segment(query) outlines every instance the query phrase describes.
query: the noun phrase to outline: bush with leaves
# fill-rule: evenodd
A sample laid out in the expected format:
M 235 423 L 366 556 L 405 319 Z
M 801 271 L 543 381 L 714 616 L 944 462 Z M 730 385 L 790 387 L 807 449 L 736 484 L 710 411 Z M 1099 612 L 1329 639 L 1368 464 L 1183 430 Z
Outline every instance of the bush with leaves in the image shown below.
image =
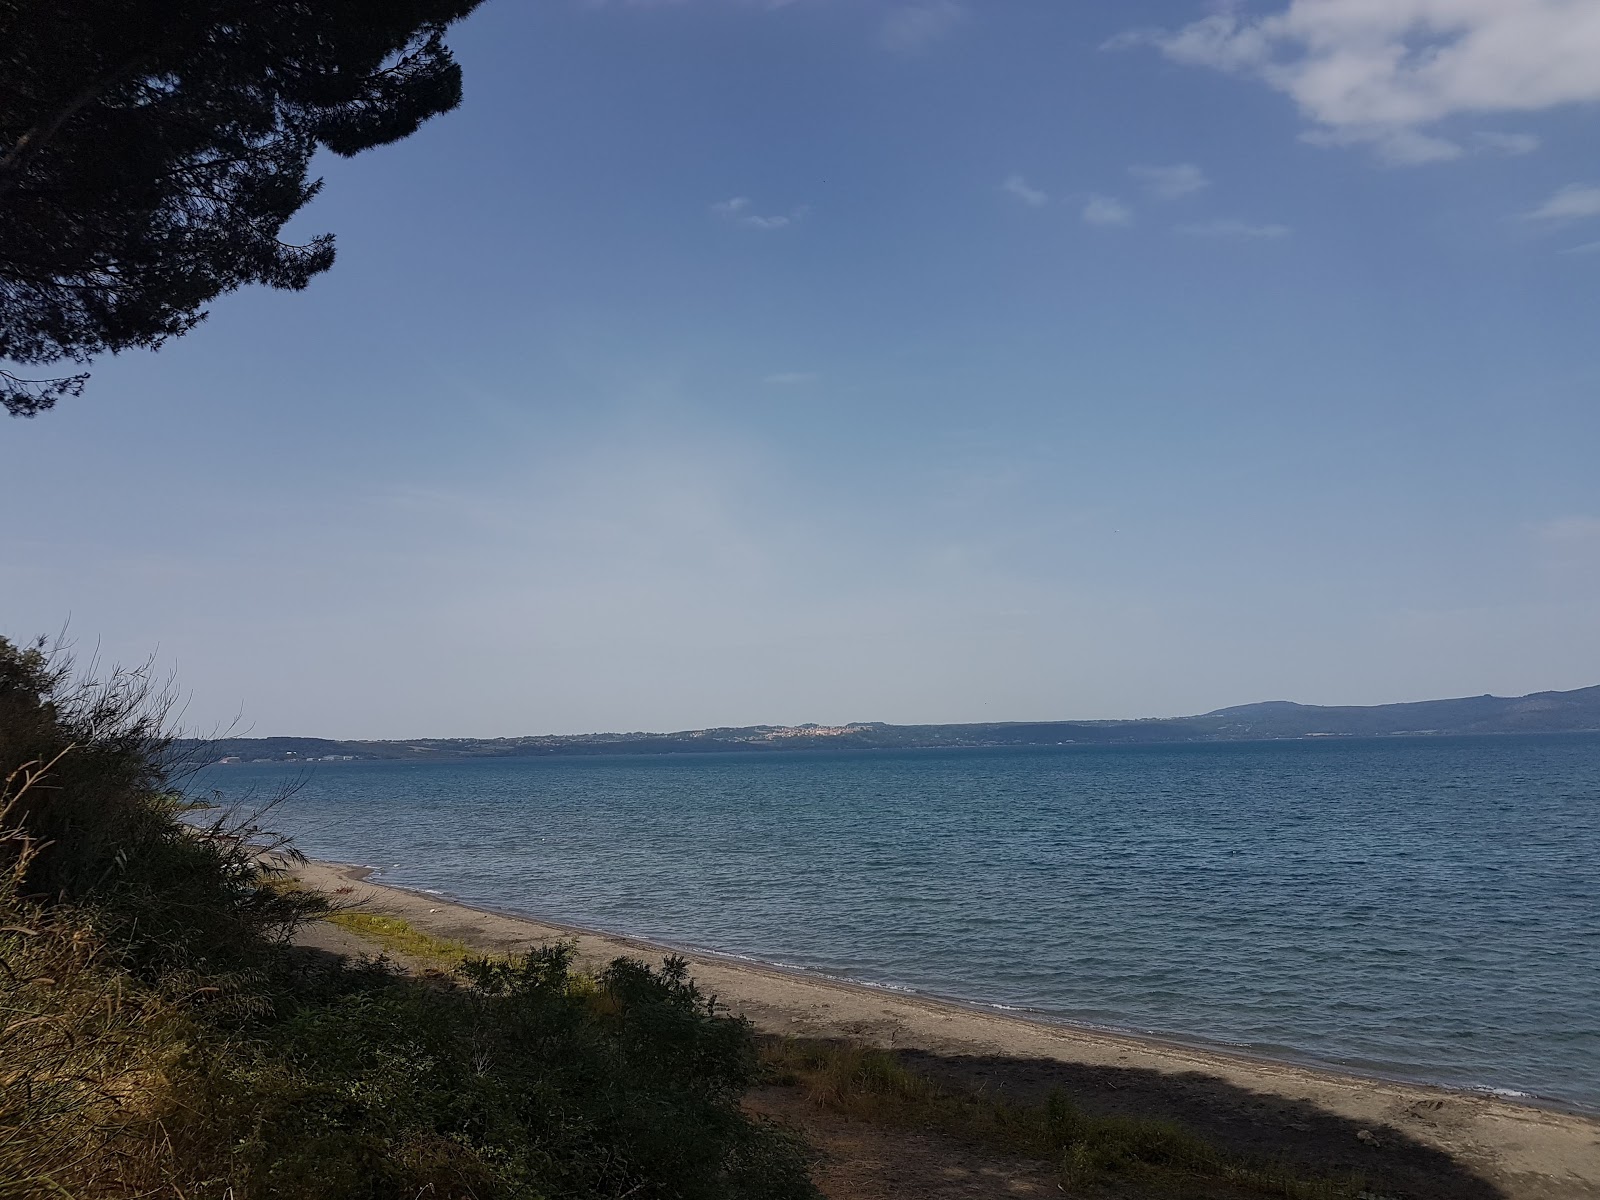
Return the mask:
M 252 821 L 187 822 L 164 732 L 166 693 L 142 670 L 86 681 L 40 644 L 21 649 L 0 639 L 0 1061 L 0 1198 L 183 1196 L 195 1200 L 543 1200 L 614 1197 L 618 1200 L 799 1200 L 815 1196 L 799 1143 L 742 1112 L 739 1099 L 759 1071 L 751 1030 L 698 991 L 680 959 L 656 969 L 624 958 L 594 977 L 574 972 L 570 946 L 546 947 L 514 960 L 467 960 L 452 980 L 404 977 L 386 963 L 328 961 L 286 944 L 292 929 L 321 909 L 320 898 L 281 885 L 258 865 L 259 830 Z
M 34 849 L 17 869 L 17 894 L 94 909 L 97 926 L 129 962 L 160 971 L 241 967 L 259 959 L 265 945 L 283 940 L 298 920 L 324 907 L 313 894 L 280 890 L 257 863 L 259 851 L 272 842 L 252 816 L 223 812 L 201 825 L 182 819 L 198 809 L 178 788 L 188 764 L 173 755 L 167 724 L 173 706 L 171 686 L 155 676 L 150 665 L 112 670 L 102 678 L 77 671 L 70 653 L 40 641 L 20 648 L 0 637 L 0 775 L 38 775 L 25 791 L 14 780 L 6 828 L 26 831 Z
M 678 1197 L 689 1200 L 812 1198 L 802 1147 L 773 1128 L 752 1121 L 739 1108 L 739 1096 L 760 1070 L 744 1023 L 715 1013 L 672 960 L 659 970 L 621 959 L 596 979 L 572 973 L 569 948 L 557 945 L 511 961 L 473 961 L 462 966 L 460 987 L 424 986 L 375 968 L 342 977 L 335 991 L 274 1026 L 248 1057 L 233 1057 L 211 1070 L 203 1091 L 211 1103 L 191 1111 L 192 1121 L 238 1131 L 227 1176 L 246 1185 L 241 1195 L 336 1200 L 415 1195 L 533 1197 Z

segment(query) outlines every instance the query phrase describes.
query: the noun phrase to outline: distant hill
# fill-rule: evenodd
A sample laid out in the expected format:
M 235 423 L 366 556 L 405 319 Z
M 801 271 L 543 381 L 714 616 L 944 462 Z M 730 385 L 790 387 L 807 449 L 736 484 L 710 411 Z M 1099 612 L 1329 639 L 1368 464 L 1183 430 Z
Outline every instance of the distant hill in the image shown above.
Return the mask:
M 1361 707 L 1328 707 L 1272 702 L 1222 709 L 1193 720 L 1217 723 L 1218 732 L 1226 736 L 1297 737 L 1314 735 L 1373 736 L 1406 733 L 1450 733 L 1454 734 L 1587 731 L 1600 729 L 1600 685 L 1566 692 L 1542 692 L 1516 698 L 1485 696 Z
M 1276 701 L 1237 706 L 1190 717 L 1078 722 L 1028 722 L 900 726 L 873 722 L 834 726 L 758 726 L 661 733 L 616 733 L 488 739 L 419 739 L 404 741 L 344 741 L 314 738 L 234 738 L 180 743 L 178 750 L 194 761 L 312 761 L 347 758 L 373 760 L 731 752 L 771 753 L 807 749 L 880 749 L 1212 742 L 1309 738 L 1542 733 L 1600 731 L 1600 685 L 1566 692 L 1544 692 L 1513 698 L 1486 696 L 1361 707 L 1316 706 Z

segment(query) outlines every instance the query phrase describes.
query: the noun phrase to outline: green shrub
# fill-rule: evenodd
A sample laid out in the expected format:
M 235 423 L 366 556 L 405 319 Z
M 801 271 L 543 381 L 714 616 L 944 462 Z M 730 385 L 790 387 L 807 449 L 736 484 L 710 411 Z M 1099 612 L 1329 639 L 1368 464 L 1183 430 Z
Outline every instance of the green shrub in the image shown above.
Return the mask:
M 256 857 L 267 839 L 254 817 L 224 812 L 199 825 L 182 819 L 200 808 L 173 786 L 183 764 L 173 760 L 166 722 L 172 706 L 171 690 L 155 681 L 149 667 L 112 671 L 103 679 L 78 675 L 70 656 L 38 642 L 22 650 L 0 637 L 0 775 L 12 779 L 5 828 L 26 831 L 31 849 L 26 861 L 0 840 L 0 869 L 13 869 L 16 892 L 49 904 L 74 904 L 93 910 L 97 927 L 129 963 L 154 974 L 177 969 L 209 971 L 258 967 L 265 947 L 286 937 L 298 920 L 327 906 L 319 897 L 272 888 Z M 31 786 L 20 786 L 29 773 L 38 775 Z
M 277 885 L 257 863 L 262 838 L 254 820 L 185 821 L 194 808 L 173 786 L 161 694 L 137 671 L 86 683 L 39 645 L 20 650 L 0 638 L 0 1143 L 0 1197 L 182 1197 L 186 1200 L 556 1200 L 568 1197 L 698 1200 L 813 1198 L 801 1145 L 743 1113 L 738 1100 L 759 1070 L 750 1027 L 715 1010 L 673 958 L 659 969 L 620 959 L 594 979 L 573 974 L 570 946 L 542 948 L 514 960 L 466 959 L 453 979 L 411 979 L 384 962 L 320 962 L 285 944 L 299 921 L 326 907 L 316 895 Z

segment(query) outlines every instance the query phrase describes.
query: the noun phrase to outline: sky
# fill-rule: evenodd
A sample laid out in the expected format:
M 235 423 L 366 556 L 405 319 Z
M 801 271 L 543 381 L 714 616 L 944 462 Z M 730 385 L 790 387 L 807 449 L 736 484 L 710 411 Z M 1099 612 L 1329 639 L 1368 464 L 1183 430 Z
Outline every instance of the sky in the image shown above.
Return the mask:
M 99 361 L 87 394 L 35 419 L 0 423 L 0 632 L 15 639 L 66 629 L 82 654 L 175 671 L 193 730 L 340 737 L 475 736 L 868 720 L 912 723 L 1176 715 L 1269 698 L 1344 705 L 1600 684 L 1600 8 L 1590 0 L 1278 0 L 1229 6 L 1177 0 L 676 0 L 490 0 L 449 39 L 465 71 L 465 103 L 404 142 L 319 166 L 327 185 L 290 232 L 338 235 L 338 263 L 303 294 L 250 289 L 219 300 L 200 328 L 159 352 Z

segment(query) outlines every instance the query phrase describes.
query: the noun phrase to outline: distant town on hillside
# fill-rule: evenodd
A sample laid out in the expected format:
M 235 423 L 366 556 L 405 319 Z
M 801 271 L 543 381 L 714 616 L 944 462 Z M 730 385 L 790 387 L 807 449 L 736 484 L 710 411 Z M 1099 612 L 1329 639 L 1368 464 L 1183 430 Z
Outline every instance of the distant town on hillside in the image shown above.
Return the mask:
M 424 759 L 729 752 L 780 752 L 815 749 L 858 750 L 1152 744 L 1326 738 L 1600 732 L 1600 685 L 1571 691 L 1543 692 L 1515 698 L 1485 696 L 1360 707 L 1318 706 L 1279 701 L 1225 708 L 1197 716 L 1126 720 L 913 725 L 860 722 L 841 725 L 748 726 L 661 733 L 637 732 L 495 738 L 423 738 L 407 740 L 341 740 L 306 737 L 192 739 L 179 743 L 177 750 L 194 760 L 218 763 Z

